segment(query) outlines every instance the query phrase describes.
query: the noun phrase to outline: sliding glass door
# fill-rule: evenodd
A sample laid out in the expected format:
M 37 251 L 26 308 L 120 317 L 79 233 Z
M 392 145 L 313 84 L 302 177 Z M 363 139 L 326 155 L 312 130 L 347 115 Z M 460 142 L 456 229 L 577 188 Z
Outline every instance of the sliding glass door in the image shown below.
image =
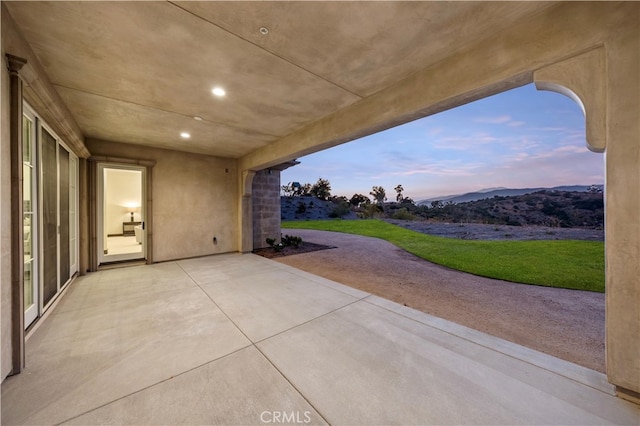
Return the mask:
M 78 270 L 78 164 L 77 157 L 67 148 L 56 134 L 40 120 L 38 115 L 25 103 L 23 121 L 23 178 L 24 294 L 25 327 L 29 326 L 41 314 L 46 310 L 64 287 Z
M 61 140 L 46 125 L 40 124 L 40 137 L 42 189 L 41 193 L 42 203 L 41 215 L 42 219 L 42 309 L 45 309 L 76 272 L 78 264 L 77 259 L 77 158 L 63 145 Z

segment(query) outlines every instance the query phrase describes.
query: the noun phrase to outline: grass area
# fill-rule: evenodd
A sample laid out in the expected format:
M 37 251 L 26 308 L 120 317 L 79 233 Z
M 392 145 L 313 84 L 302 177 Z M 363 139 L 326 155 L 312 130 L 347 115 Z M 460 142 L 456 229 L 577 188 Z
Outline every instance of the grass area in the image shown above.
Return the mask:
M 292 221 L 282 222 L 282 228 L 297 229 L 312 229 L 356 234 L 383 239 L 423 259 L 454 269 L 481 276 L 521 283 L 598 292 L 604 292 L 604 242 L 564 240 L 542 241 L 496 241 L 462 240 L 432 236 L 409 230 L 378 220 L 317 220 L 315 221 Z

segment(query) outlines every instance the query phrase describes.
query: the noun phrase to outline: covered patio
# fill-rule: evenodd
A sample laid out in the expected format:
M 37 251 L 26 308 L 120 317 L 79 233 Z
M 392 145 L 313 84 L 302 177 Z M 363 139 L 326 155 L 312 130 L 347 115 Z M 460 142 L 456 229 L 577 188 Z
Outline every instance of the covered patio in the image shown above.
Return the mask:
M 0 177 L 0 363 L 3 423 L 279 423 L 285 421 L 343 423 L 638 424 L 638 408 L 612 396 L 640 402 L 640 122 L 640 4 L 638 2 L 160 2 L 39 2 L 1 1 L 1 82 Z M 280 171 L 307 155 L 527 84 L 569 96 L 585 111 L 585 142 L 592 151 L 606 152 L 606 313 L 606 377 L 246 253 L 280 233 Z M 123 235 L 139 226 L 141 250 L 129 260 L 147 265 L 105 271 L 108 235 Z M 110 204 L 105 168 L 140 174 L 135 199 Z
M 267 424 L 272 423 L 403 424 L 639 424 L 640 407 L 614 396 L 614 389 L 604 375 L 400 305 L 253 254 L 226 254 L 102 271 L 76 278 L 53 311 L 29 336 L 26 343 L 27 367 L 22 374 L 7 378 L 2 385 L 2 424 Z

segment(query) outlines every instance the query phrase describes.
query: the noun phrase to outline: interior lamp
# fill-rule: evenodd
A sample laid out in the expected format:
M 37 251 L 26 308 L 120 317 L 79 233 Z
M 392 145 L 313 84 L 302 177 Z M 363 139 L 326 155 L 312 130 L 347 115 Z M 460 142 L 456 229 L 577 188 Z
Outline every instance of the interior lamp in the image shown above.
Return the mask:
M 136 207 L 130 206 L 132 207 L 127 207 L 127 211 L 131 214 L 131 218 L 130 221 L 133 222 L 134 222 L 134 213 L 137 212 L 138 208 Z

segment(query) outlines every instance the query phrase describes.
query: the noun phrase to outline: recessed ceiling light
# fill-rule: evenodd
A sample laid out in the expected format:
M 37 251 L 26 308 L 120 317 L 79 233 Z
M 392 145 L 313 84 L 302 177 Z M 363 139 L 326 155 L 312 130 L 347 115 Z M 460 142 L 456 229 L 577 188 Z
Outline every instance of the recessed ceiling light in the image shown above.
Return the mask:
M 222 97 L 226 95 L 226 91 L 223 89 L 219 87 L 216 87 L 212 89 L 212 93 L 216 96 L 218 97 Z
M 183 132 L 179 135 L 183 138 L 186 139 L 190 138 L 190 134 L 186 132 Z
M 266 27 L 261 27 L 259 30 L 261 35 L 267 35 L 269 33 L 269 29 Z
M 202 117 L 198 116 L 194 116 L 193 118 L 198 121 L 202 121 L 203 119 Z

